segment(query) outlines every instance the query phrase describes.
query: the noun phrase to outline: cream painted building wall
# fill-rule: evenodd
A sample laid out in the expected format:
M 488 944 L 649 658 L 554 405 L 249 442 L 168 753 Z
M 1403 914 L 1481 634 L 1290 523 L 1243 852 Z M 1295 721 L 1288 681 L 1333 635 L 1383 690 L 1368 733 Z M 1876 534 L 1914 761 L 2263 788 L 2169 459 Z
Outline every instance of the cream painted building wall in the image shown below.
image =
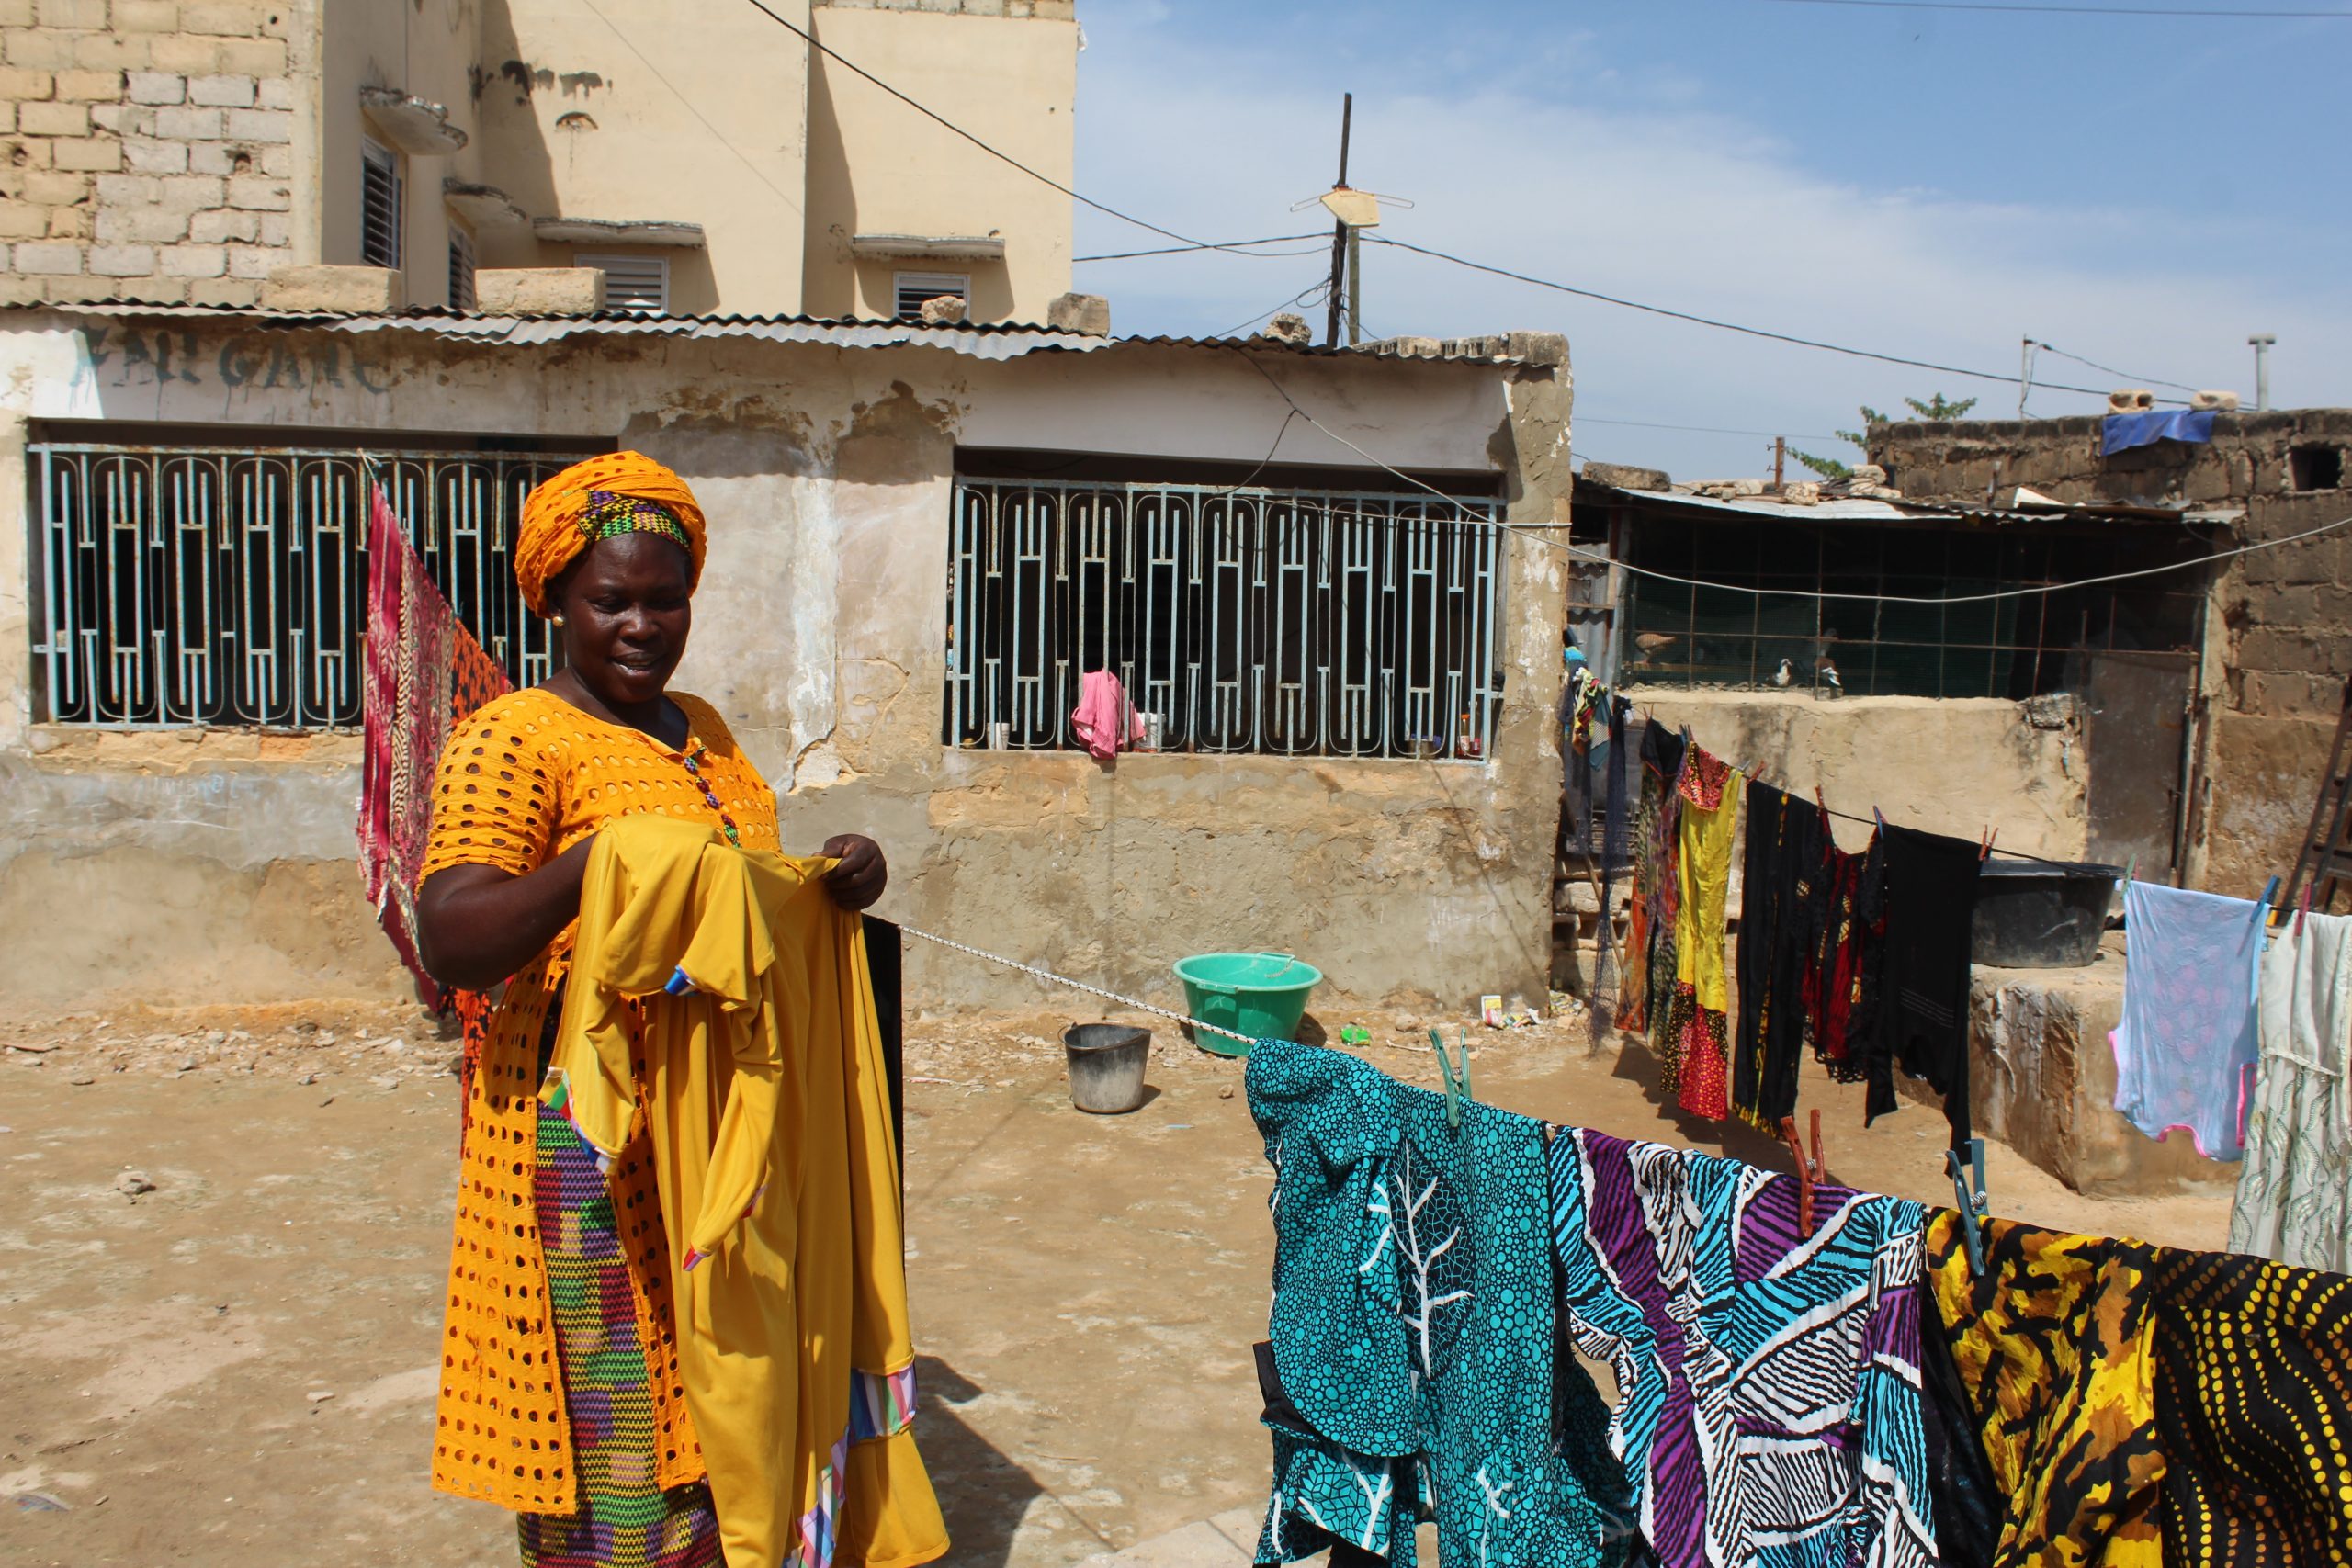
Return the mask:
M 1069 199 L 912 110 L 832 59 L 820 55 L 810 85 L 807 308 L 813 314 L 865 317 L 891 315 L 897 275 L 905 271 L 969 276 L 971 313 L 977 320 L 1042 321 L 1046 303 L 1070 288 L 1071 214 Z M 819 40 L 1001 151 L 1068 186 L 1073 179 L 1077 26 L 1066 3 L 1057 16 L 1010 21 L 967 2 L 962 14 L 822 5 L 814 12 Z M 860 256 L 852 248 L 860 234 L 996 238 L 1004 245 L 1001 261 Z
M 449 304 L 453 240 L 484 267 L 569 266 L 602 254 L 666 265 L 669 312 L 890 316 L 901 271 L 965 276 L 973 320 L 1039 321 L 1069 283 L 1071 203 L 861 79 L 752 6 L 678 0 L 215 0 L 187 6 L 142 0 L 0 0 L 0 303 L 109 299 L 249 306 L 278 265 L 362 263 L 363 160 L 369 141 L 393 152 L 402 188 L 400 261 L 411 305 Z M 784 19 L 1023 163 L 1067 185 L 1071 175 L 1078 28 L 1067 0 L 770 0 Z M 429 148 L 362 103 L 370 89 L 414 100 L 409 122 L 445 120 L 447 147 Z M 941 257 L 920 242 L 979 239 L 998 255 Z M 549 220 L 614 225 L 587 241 L 544 232 Z M 910 254 L 878 256 L 858 235 L 913 236 Z
M 778 791 L 789 842 L 804 848 L 854 829 L 887 844 L 894 872 L 881 914 L 1167 1003 L 1182 998 L 1167 966 L 1191 952 L 1287 949 L 1330 976 L 1325 997 L 1464 1006 L 1484 990 L 1543 996 L 1560 783 L 1556 725 L 1566 558 L 1527 532 L 1498 551 L 1492 604 L 1501 697 L 1491 750 L 1476 761 L 1169 752 L 1100 763 L 1080 751 L 968 750 L 944 740 L 949 561 L 959 453 L 1004 446 L 1152 461 L 1261 464 L 1279 430 L 1278 463 L 1362 468 L 1338 436 L 1403 468 L 1494 489 L 1514 523 L 1553 523 L 1566 505 L 1569 383 L 1564 344 L 1529 333 L 1487 355 L 1443 361 L 903 328 L 896 344 L 818 327 L 763 338 L 702 329 L 621 337 L 590 322 L 522 343 L 422 318 L 300 321 L 226 312 L 16 310 L 0 318 L 0 1005 L 35 1010 L 135 998 L 153 1004 L 398 995 L 403 985 L 360 888 L 354 829 L 360 746 L 349 733 L 49 723 L 36 675 L 47 636 L 32 478 L 40 441 L 121 442 L 169 424 L 213 445 L 340 446 L 460 431 L 495 445 L 607 443 L 645 450 L 684 474 L 713 520 L 709 557 L 681 685 L 711 700 Z M 925 948 L 908 954 L 917 1005 L 1066 1003 L 1026 980 Z M 1285 422 L 1287 393 L 1330 432 Z

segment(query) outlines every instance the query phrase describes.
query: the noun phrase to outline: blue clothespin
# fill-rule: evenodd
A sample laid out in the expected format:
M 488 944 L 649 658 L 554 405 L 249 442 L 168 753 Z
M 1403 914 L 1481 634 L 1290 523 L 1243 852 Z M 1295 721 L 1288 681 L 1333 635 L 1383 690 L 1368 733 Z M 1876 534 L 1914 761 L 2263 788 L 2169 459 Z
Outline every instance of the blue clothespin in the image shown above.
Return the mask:
M 1461 1103 L 1475 1099 L 1471 1085 L 1471 1066 L 1466 1026 L 1462 1032 L 1458 1077 L 1453 1063 L 1450 1059 L 1440 1032 L 1432 1027 L 1429 1033 L 1440 1064 L 1447 1100 L 1447 1122 L 1450 1129 L 1458 1130 L 1461 1123 Z
M 1972 1136 L 1965 1145 L 1947 1150 L 1946 1164 L 1953 1184 L 1972 1276 L 1981 1278 L 1985 1270 L 1985 1250 L 1983 1227 L 1989 1212 L 1989 1197 L 1985 1189 L 1984 1140 Z

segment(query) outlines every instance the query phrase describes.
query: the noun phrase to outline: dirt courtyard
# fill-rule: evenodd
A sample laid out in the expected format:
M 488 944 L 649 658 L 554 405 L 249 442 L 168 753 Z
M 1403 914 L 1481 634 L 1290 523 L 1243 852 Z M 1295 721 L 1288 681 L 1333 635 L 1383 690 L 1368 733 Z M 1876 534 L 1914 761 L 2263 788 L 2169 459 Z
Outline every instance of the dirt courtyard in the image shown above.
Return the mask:
M 0 1032 L 0 1563 L 217 1567 L 396 1561 L 411 1568 L 470 1568 L 515 1561 L 510 1517 L 431 1492 L 425 1483 L 457 1135 L 454 1049 L 413 1008 L 70 1020 Z M 1156 1032 L 1148 1104 L 1125 1118 L 1087 1117 L 1069 1106 L 1057 1034 L 1075 1014 L 1040 1013 L 909 1022 L 907 1165 L 910 1281 L 921 1359 L 919 1437 L 956 1541 L 947 1562 L 974 1568 L 1057 1568 L 1262 1498 L 1268 1461 L 1249 1347 L 1264 1333 L 1270 1254 L 1269 1174 L 1240 1094 L 1242 1066 Z M 1693 1122 L 1663 1105 L 1646 1054 L 1566 1020 L 1527 1032 L 1474 1032 L 1479 1098 L 1550 1119 L 1724 1152 L 1785 1170 L 1787 1154 L 1745 1128 Z M 2222 1245 L 2226 1196 L 2086 1200 L 1996 1146 L 1990 1166 L 1996 1212 L 2046 1224 L 2208 1248 Z M 1830 1173 L 1854 1186 L 1948 1203 L 1939 1117 L 1920 1104 L 1863 1130 L 1859 1091 L 1807 1074 L 1804 1102 L 1822 1107 Z M 1419 1022 L 1385 1014 L 1323 1018 L 1373 1028 L 1367 1058 L 1403 1077 L 1438 1081 Z

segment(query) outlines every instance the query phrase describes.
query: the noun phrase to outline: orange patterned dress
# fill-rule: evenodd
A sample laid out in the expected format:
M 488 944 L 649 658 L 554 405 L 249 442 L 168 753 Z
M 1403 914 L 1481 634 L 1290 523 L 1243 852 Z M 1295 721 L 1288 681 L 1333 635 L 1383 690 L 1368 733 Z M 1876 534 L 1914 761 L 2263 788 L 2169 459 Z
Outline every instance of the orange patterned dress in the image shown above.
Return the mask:
M 582 1517 L 616 1462 L 607 1450 L 583 1464 L 582 1448 L 612 1445 L 609 1416 L 582 1423 L 567 1397 L 558 1336 L 567 1283 L 550 1291 L 548 1182 L 538 1095 L 543 1037 L 570 959 L 570 931 L 509 982 L 489 1020 L 480 1062 L 469 1077 L 432 1478 L 436 1488 L 545 1517 Z M 707 703 L 673 693 L 691 728 L 687 749 L 673 750 L 639 731 L 597 719 L 549 692 L 534 688 L 492 701 L 452 733 L 435 781 L 432 833 L 419 883 L 449 865 L 487 864 L 518 875 L 535 870 L 616 817 L 647 812 L 738 827 L 743 849 L 779 850 L 775 795 Z M 706 1476 L 680 1382 L 662 1213 L 642 1123 L 610 1171 L 610 1209 L 650 1401 L 647 1461 L 659 1488 L 684 1487 Z M 526 1560 L 571 1562 L 577 1548 L 533 1550 L 532 1519 L 526 1517 Z M 641 1561 L 686 1561 L 650 1543 Z M 636 1559 L 598 1543 L 595 1561 Z

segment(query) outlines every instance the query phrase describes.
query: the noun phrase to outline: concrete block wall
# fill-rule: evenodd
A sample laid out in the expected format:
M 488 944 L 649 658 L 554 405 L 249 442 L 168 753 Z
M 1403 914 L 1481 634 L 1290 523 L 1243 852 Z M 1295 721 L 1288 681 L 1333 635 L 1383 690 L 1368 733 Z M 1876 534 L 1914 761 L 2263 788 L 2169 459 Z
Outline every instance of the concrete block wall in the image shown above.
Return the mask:
M 2214 581 L 2200 739 L 2203 781 L 2191 805 L 2191 880 L 2213 891 L 2251 897 L 2269 874 L 2289 869 L 2305 830 L 2352 664 L 2352 528 L 2230 560 Z M 2027 485 L 2064 503 L 2141 502 L 2244 509 L 2235 531 L 2242 545 L 2280 540 L 2352 516 L 2352 410 L 2319 409 L 2221 414 L 2208 444 L 2163 443 L 2102 457 L 2097 415 L 2042 421 L 1898 422 L 1873 430 L 1870 456 L 1908 496 L 2006 500 L 2012 486 Z M 2335 485 L 2315 485 L 2333 454 Z
M 0 304 L 107 299 L 238 305 L 255 303 L 266 274 L 291 258 L 297 80 L 288 39 L 299 10 L 288 0 L 0 0 Z

